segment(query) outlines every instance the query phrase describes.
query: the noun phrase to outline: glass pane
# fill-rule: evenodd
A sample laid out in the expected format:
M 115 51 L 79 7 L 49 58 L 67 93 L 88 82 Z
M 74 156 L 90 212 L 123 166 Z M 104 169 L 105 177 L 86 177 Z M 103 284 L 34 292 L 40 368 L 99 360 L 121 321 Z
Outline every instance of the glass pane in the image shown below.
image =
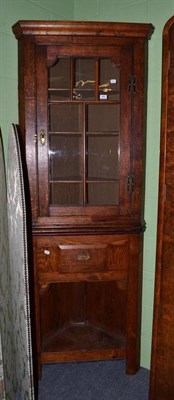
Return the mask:
M 51 186 L 50 190 L 51 202 L 52 205 L 71 206 L 77 206 L 82 205 L 83 201 L 83 188 L 82 183 L 52 183 Z
M 73 94 L 73 98 L 77 100 L 94 100 L 95 98 L 95 61 L 91 59 L 78 59 L 74 60 L 74 83 Z
M 83 200 L 82 195 L 83 195 L 82 186 L 82 157 L 83 153 L 82 144 L 82 113 L 81 104 L 72 104 L 56 104 L 50 106 L 50 123 L 49 146 L 49 160 L 50 182 L 50 204 L 67 205 L 81 205 Z M 69 192 L 71 189 L 72 193 Z
M 91 205 L 114 205 L 118 204 L 119 176 L 119 165 L 120 143 L 119 126 L 120 128 L 120 108 L 119 104 L 94 104 L 92 105 L 88 105 L 87 122 L 86 143 L 86 168 L 87 190 L 87 203 Z
M 87 201 L 88 205 L 118 205 L 119 203 L 119 186 L 118 182 L 102 182 L 104 183 L 98 182 L 99 183 L 94 182 L 96 183 L 88 183 L 87 186 Z
M 49 69 L 49 99 L 52 100 L 68 100 L 70 97 L 70 61 L 69 57 L 64 59 L 59 59 L 56 64 Z
M 53 132 L 81 132 L 82 130 L 82 108 L 81 104 L 63 103 L 65 104 L 51 104 L 50 106 L 49 121 L 50 131 Z
M 104 179 L 118 179 L 119 174 L 118 171 L 118 166 L 119 144 L 119 136 L 112 136 L 108 137 L 106 136 L 102 137 L 98 137 L 92 136 L 93 137 L 88 137 L 87 142 L 87 162 L 88 160 L 87 167 L 87 178 Z
M 82 137 L 78 136 L 58 135 L 50 135 L 50 180 L 64 179 L 75 180 L 80 180 L 82 176 Z
M 70 99 L 70 59 L 68 58 L 60 58 L 62 59 L 58 60 L 56 64 L 51 67 L 50 67 L 49 71 L 48 80 L 49 100 L 66 100 Z
M 88 106 L 88 123 L 87 130 L 89 133 L 96 132 L 100 133 L 101 135 L 104 133 L 119 133 L 120 125 L 120 105 L 118 104 L 92 104 Z
M 119 67 L 115 65 L 115 64 L 112 60 L 108 59 L 104 59 L 100 60 L 100 65 L 99 86 L 99 99 L 102 100 L 119 100 L 120 98 L 120 71 Z
M 57 61 L 56 64 L 49 68 L 49 88 L 66 89 L 68 89 L 70 85 L 70 59 L 68 58 L 62 58 Z

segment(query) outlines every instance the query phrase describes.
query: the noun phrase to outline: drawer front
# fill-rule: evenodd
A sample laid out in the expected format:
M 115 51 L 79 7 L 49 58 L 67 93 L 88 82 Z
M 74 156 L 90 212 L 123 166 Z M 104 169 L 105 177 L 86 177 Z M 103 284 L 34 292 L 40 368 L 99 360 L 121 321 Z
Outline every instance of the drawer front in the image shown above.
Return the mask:
M 37 267 L 39 272 L 56 272 L 61 274 L 76 273 L 105 272 L 116 270 L 126 270 L 128 265 L 129 253 L 129 238 L 121 236 L 96 236 L 88 237 L 84 236 L 79 238 L 65 237 L 67 238 L 57 237 L 43 237 L 35 238 L 36 246 Z
M 107 245 L 84 244 L 79 245 L 59 245 L 59 272 L 75 272 L 104 271 L 107 266 Z

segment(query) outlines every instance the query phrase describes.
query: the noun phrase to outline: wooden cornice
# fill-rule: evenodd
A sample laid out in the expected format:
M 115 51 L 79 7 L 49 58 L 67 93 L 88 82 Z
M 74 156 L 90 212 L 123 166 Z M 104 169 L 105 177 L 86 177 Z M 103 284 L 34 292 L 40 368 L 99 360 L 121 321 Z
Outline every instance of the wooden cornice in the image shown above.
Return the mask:
M 99 22 L 77 21 L 69 21 L 29 20 L 19 21 L 13 25 L 12 29 L 17 39 L 19 39 L 23 36 L 28 35 L 55 35 L 96 36 L 127 37 L 150 38 L 153 32 L 154 28 L 152 24 L 148 23 L 135 23 Z

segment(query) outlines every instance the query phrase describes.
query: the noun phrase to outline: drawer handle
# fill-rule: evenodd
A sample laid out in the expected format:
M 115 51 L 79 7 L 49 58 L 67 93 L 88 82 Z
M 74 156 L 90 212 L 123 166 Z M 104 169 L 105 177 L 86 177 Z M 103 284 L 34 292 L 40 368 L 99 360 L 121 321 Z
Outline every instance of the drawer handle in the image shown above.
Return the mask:
M 79 252 L 79 253 L 75 255 L 77 256 L 75 256 L 77 260 L 82 261 L 86 261 L 90 259 L 91 258 L 89 252 Z

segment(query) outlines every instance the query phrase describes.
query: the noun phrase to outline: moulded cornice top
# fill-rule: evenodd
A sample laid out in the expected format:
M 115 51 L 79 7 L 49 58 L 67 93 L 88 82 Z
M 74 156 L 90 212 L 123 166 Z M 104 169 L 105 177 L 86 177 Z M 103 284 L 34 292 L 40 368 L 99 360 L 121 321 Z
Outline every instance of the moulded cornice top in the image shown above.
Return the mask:
M 138 37 L 145 38 L 149 39 L 154 29 L 153 25 L 149 23 L 140 23 L 108 22 L 69 21 L 33 20 L 25 20 L 19 21 L 13 25 L 12 29 L 17 39 L 19 39 L 25 35 L 57 35 L 96 36 L 100 36 L 131 37 Z

